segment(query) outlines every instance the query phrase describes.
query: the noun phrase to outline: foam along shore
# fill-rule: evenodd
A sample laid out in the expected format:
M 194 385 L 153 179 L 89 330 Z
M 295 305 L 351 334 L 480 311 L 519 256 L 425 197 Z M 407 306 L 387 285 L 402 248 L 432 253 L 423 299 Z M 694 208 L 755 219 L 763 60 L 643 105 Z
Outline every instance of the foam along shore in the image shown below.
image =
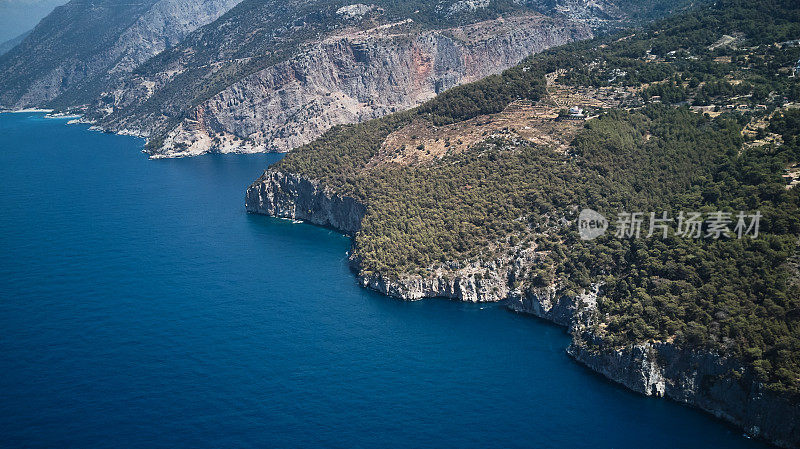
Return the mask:
M 60 112 L 50 112 L 45 115 L 45 118 L 64 119 L 71 119 L 70 123 L 74 120 L 80 119 L 82 117 L 80 114 Z
M 54 112 L 54 109 L 32 108 L 23 108 L 25 109 L 9 110 L 0 110 L 0 113 L 49 113 L 47 114 Z

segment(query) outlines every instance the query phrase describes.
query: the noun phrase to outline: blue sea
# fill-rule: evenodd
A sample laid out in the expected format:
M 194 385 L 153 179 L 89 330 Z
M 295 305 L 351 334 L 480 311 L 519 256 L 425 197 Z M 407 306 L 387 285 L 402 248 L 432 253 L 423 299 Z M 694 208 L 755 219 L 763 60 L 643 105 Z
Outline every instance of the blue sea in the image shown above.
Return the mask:
M 564 352 L 570 340 L 563 329 L 534 318 L 511 313 L 498 304 L 467 304 L 443 300 L 402 302 L 359 288 L 347 264 L 349 239 L 331 230 L 245 213 L 244 188 L 280 155 L 211 155 L 188 159 L 150 161 L 141 152 L 142 140 L 96 132 L 36 113 L 0 114 L 0 446 L 11 448 L 270 448 L 274 447 L 647 448 L 755 448 L 764 446 L 718 420 L 672 402 L 635 395 L 574 363 Z

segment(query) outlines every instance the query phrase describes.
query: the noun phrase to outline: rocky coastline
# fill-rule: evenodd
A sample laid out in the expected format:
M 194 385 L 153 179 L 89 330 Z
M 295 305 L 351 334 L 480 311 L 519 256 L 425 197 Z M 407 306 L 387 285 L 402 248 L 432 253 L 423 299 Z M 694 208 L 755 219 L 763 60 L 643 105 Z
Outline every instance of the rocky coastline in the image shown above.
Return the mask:
M 614 347 L 604 343 L 602 338 L 588 329 L 596 317 L 596 302 L 602 291 L 602 285 L 593 285 L 591 289 L 576 296 L 563 295 L 553 286 L 513 290 L 514 281 L 522 266 L 536 263 L 535 254 L 523 254 L 520 260 L 500 260 L 480 265 L 482 271 L 489 267 L 490 276 L 475 276 L 475 266 L 456 266 L 449 270 L 437 270 L 431 277 L 407 276 L 393 281 L 379 274 L 362 274 L 357 256 L 351 256 L 352 267 L 361 285 L 386 295 L 405 300 L 439 297 L 463 301 L 505 301 L 508 308 L 519 313 L 530 314 L 568 328 L 573 340 L 567 351 L 573 359 L 605 377 L 643 395 L 667 398 L 705 411 L 742 429 L 747 435 L 764 439 L 780 447 L 800 448 L 800 406 L 771 392 L 739 361 L 715 353 L 683 349 L 669 342 L 646 343 L 623 347 Z M 357 233 L 367 208 L 354 198 L 338 195 L 318 182 L 296 174 L 268 170 L 246 190 L 246 210 L 251 213 L 294 219 L 329 227 L 350 235 Z

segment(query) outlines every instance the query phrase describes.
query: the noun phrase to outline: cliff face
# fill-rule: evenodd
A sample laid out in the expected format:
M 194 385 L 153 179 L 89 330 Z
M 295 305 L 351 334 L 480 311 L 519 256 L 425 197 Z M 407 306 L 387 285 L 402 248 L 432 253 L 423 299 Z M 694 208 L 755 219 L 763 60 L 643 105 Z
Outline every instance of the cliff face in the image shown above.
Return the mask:
M 389 280 L 379 275 L 358 275 L 359 281 L 363 286 L 392 297 L 412 301 L 425 298 L 445 298 L 471 302 L 482 302 L 499 301 L 508 291 L 508 284 L 501 273 L 493 273 L 487 277 L 477 278 L 469 273 L 456 272 L 428 278 L 412 277 L 395 280 Z
M 539 15 L 526 15 L 480 22 L 466 27 L 420 33 L 392 32 L 392 27 L 336 35 L 309 44 L 295 57 L 252 74 L 236 82 L 194 108 L 174 127 L 169 130 L 161 143 L 149 149 L 153 157 L 178 157 L 213 152 L 287 151 L 309 142 L 334 125 L 362 121 L 416 106 L 453 86 L 485 77 L 509 67 L 531 54 L 556 45 L 592 36 L 589 27 L 581 23 L 551 20 Z M 108 122 L 100 122 L 103 127 L 118 132 L 125 130 L 148 138 L 150 130 L 168 127 L 164 115 L 142 116 L 125 114 Z M 126 86 L 126 90 L 147 93 L 147 88 Z M 124 104 L 126 92 L 113 93 Z
M 0 107 L 45 106 L 64 111 L 81 112 L 84 121 L 105 130 L 148 138 L 148 150 L 154 158 L 198 155 L 209 152 L 287 151 L 310 141 L 334 125 L 362 121 L 418 105 L 446 89 L 499 72 L 535 52 L 570 41 L 592 37 L 594 30 L 606 31 L 646 21 L 690 2 L 656 0 L 644 6 L 621 0 L 573 1 L 476 1 L 398 2 L 387 0 L 350 4 L 320 0 L 147 0 L 125 3 L 103 0 L 88 3 L 74 0 L 47 17 L 18 47 L 0 58 Z
M 117 57 L 109 70 L 110 73 L 130 71 L 146 60 L 167 48 L 175 45 L 195 29 L 212 22 L 236 5 L 240 0 L 205 0 L 201 1 L 183 0 L 159 0 L 129 28 L 123 32 L 110 52 Z
M 513 260 L 503 259 L 486 263 L 467 264 L 451 263 L 434 271 L 433 275 L 425 278 L 411 275 L 395 280 L 389 280 L 379 274 L 362 272 L 358 264 L 357 254 L 353 256 L 353 266 L 362 285 L 387 295 L 406 300 L 415 300 L 428 297 L 440 297 L 468 301 L 507 301 L 507 306 L 517 312 L 531 314 L 569 328 L 574 341 L 566 351 L 577 361 L 608 378 L 644 395 L 668 398 L 703 410 L 738 426 L 750 435 L 762 437 L 781 447 L 793 448 L 800 447 L 800 405 L 794 405 L 766 389 L 741 362 L 712 353 L 683 349 L 667 342 L 642 344 L 619 348 L 611 347 L 589 330 L 597 317 L 597 301 L 603 287 L 596 283 L 587 291 L 575 296 L 561 294 L 554 285 L 520 290 L 512 288 L 521 271 L 537 264 L 536 252 L 523 252 Z M 254 213 L 306 220 L 312 223 L 330 226 L 350 234 L 357 233 L 367 209 L 353 198 L 337 196 L 314 181 L 292 174 L 268 171 L 247 189 L 247 210 Z
M 593 310 L 596 304 L 596 291 L 577 297 L 561 294 L 554 285 L 544 287 L 527 289 L 523 292 L 511 295 L 507 304 L 510 309 L 522 313 L 531 314 L 566 327 L 571 327 L 575 321 L 577 316 L 587 310 Z
M 748 434 L 764 438 L 781 447 L 795 448 L 800 446 L 800 407 L 768 390 L 740 363 L 735 360 L 710 353 L 682 350 L 669 343 L 646 344 L 617 349 L 595 348 L 578 336 L 567 351 L 573 358 L 606 377 L 644 395 L 670 398 L 676 401 L 697 407 L 744 429 Z
M 295 174 L 276 171 L 267 171 L 247 189 L 245 205 L 248 212 L 283 218 L 289 218 L 329 227 L 351 235 L 358 233 L 367 208 L 354 198 L 338 196 L 316 182 Z M 441 268 L 430 278 L 411 276 L 395 280 L 388 279 L 378 273 L 363 273 L 359 266 L 358 259 L 355 255 L 351 261 L 362 285 L 390 296 L 406 300 L 414 300 L 433 297 L 440 297 L 473 302 L 500 301 L 509 294 L 509 278 L 519 271 L 523 264 L 533 263 L 536 259 L 523 257 L 513 262 L 502 260 L 479 264 L 464 264 L 452 263 L 447 269 Z M 483 276 L 488 268 L 490 276 Z
M 336 196 L 315 181 L 306 179 L 298 175 L 267 171 L 247 189 L 245 206 L 248 212 L 307 221 L 314 224 L 331 227 L 348 234 L 357 233 L 365 213 L 365 207 L 353 198 Z
M 480 1 L 441 0 L 436 2 L 375 0 L 367 4 L 308 0 L 144 0 L 123 3 L 116 0 L 71 1 L 46 16 L 28 36 L 6 54 L 0 54 L 0 108 L 50 107 L 62 110 L 80 109 L 90 121 L 109 129 L 155 138 L 160 142 L 171 132 L 177 153 L 192 154 L 206 149 L 225 151 L 284 149 L 304 141 L 325 123 L 312 123 L 306 132 L 299 124 L 282 121 L 268 129 L 257 124 L 275 105 L 252 112 L 246 109 L 227 110 L 246 90 L 281 89 L 293 70 L 302 70 L 315 55 L 330 54 L 336 49 L 314 48 L 328 37 L 350 32 L 357 47 L 367 29 L 402 38 L 396 24 L 419 36 L 425 30 L 461 27 L 505 15 L 543 14 L 562 24 L 555 26 L 610 30 L 650 20 L 692 3 L 688 0 L 654 0 L 643 6 L 627 0 Z M 446 75 L 425 80 L 422 92 L 402 93 L 403 101 L 381 101 L 362 109 L 374 90 L 353 95 L 346 83 L 336 83 L 337 89 L 322 91 L 349 97 L 332 99 L 331 106 L 349 110 L 341 114 L 349 121 L 380 115 L 381 109 L 412 106 L 436 91 L 485 72 L 486 67 L 498 71 L 509 57 L 514 62 L 541 47 L 540 43 L 524 43 L 530 24 L 514 23 L 506 30 L 496 30 L 496 40 L 455 31 L 451 37 L 455 45 L 486 45 L 485 51 L 465 51 L 481 59 L 466 59 Z M 300 110 L 324 107 L 326 103 L 313 86 L 287 95 L 264 95 L 257 97 L 267 102 L 303 101 L 289 110 L 290 122 L 303 120 L 305 114 L 322 122 L 339 120 L 319 112 Z M 187 135 L 198 131 L 189 120 L 199 107 L 220 120 L 207 122 L 213 137 L 186 150 Z M 417 63 L 425 73 L 431 55 L 422 44 Z M 250 75 L 295 57 L 294 63 L 246 80 Z M 230 122 L 238 112 L 251 121 L 240 128 Z M 522 42 L 513 53 L 503 47 L 507 38 Z M 223 131 L 231 133 L 228 143 L 215 140 Z M 359 67 L 341 72 L 341 76 L 358 76 Z M 233 135 L 256 140 L 243 143 L 231 140 Z M 355 48 L 355 60 L 371 55 Z M 555 30 L 554 43 L 564 42 Z M 272 138 L 278 138 L 274 147 L 265 144 Z M 367 64 L 366 68 L 379 72 L 379 66 Z M 575 38 L 588 37 L 581 30 Z M 340 111 L 327 111 L 336 117 Z M 551 37 L 538 36 L 543 42 Z
M 151 0 L 124 3 L 103 0 L 94 2 L 73 1 L 56 9 L 14 48 L 0 57 L 0 106 L 13 109 L 55 103 L 61 106 L 72 106 L 90 102 L 117 74 L 129 72 L 146 60 L 170 46 L 174 45 L 195 29 L 211 22 L 237 4 L 241 0 Z

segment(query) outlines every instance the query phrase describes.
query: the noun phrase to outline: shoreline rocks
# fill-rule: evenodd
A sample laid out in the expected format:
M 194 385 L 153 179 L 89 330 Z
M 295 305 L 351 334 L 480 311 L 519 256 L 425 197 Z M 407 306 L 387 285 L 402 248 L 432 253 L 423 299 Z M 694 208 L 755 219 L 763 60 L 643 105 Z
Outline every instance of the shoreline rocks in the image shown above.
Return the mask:
M 520 266 L 511 261 L 496 262 L 490 276 L 474 277 L 474 266 L 460 266 L 447 272 L 437 271 L 432 278 L 409 276 L 396 280 L 389 280 L 376 273 L 365 275 L 360 272 L 358 260 L 351 256 L 351 262 L 361 285 L 389 296 L 405 300 L 439 297 L 473 302 L 506 300 L 508 308 L 516 312 L 533 315 L 565 327 L 573 337 L 573 341 L 566 351 L 576 361 L 611 380 L 646 396 L 664 397 L 700 409 L 737 426 L 749 435 L 765 439 L 780 447 L 800 448 L 800 404 L 794 404 L 770 391 L 739 361 L 710 352 L 682 349 L 669 342 L 646 343 L 617 348 L 604 343 L 602 338 L 589 330 L 596 317 L 597 299 L 603 287 L 595 283 L 589 290 L 575 296 L 563 295 L 553 286 L 515 290 L 510 287 Z M 246 206 L 248 212 L 307 221 L 311 223 L 330 227 L 351 235 L 357 233 L 367 208 L 352 197 L 340 197 L 317 182 L 295 174 L 276 171 L 267 171 L 247 189 Z M 535 256 L 526 257 L 528 264 L 536 263 Z

